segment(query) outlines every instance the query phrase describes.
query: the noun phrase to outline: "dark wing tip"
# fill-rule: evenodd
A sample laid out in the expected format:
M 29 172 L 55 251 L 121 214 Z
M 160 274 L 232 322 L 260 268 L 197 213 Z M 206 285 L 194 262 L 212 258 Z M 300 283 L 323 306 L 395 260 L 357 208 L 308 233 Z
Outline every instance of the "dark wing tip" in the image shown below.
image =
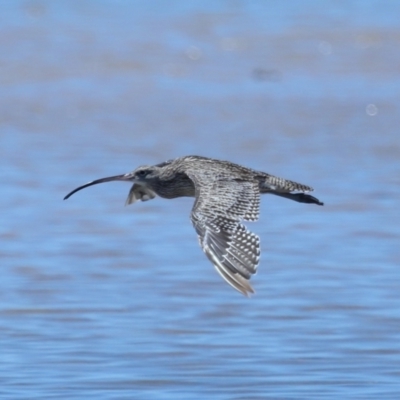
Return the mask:
M 294 194 L 298 199 L 298 201 L 305 203 L 311 203 L 316 204 L 322 206 L 325 204 L 315 197 L 308 194 L 302 193 L 297 193 L 299 194 Z

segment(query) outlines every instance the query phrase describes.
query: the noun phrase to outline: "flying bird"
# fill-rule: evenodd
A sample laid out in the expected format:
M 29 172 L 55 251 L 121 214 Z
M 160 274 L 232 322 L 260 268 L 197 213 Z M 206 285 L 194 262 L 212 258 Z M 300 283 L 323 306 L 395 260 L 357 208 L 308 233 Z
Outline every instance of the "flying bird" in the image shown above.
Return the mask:
M 113 181 L 124 181 L 133 183 L 126 201 L 126 205 L 132 204 L 139 200 L 144 201 L 150 200 L 157 196 L 168 199 L 180 197 L 195 197 L 190 219 L 197 233 L 201 248 L 225 281 L 245 296 L 255 292 L 249 282 L 251 276 L 257 272 L 260 255 L 260 240 L 258 236 L 247 229 L 241 221 L 256 221 L 259 215 L 260 194 L 272 194 L 299 202 L 323 205 L 321 201 L 307 193 L 313 191 L 311 187 L 238 165 L 231 162 L 196 156 L 184 156 L 152 166 L 141 166 L 128 173 L 92 181 L 75 189 L 65 196 L 64 200 L 80 190 L 96 184 Z

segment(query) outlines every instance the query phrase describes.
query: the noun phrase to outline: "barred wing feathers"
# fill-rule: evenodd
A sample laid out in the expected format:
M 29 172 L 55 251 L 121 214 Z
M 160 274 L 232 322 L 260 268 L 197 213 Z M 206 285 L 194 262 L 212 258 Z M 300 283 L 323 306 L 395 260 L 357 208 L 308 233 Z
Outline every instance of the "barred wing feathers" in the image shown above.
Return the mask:
M 192 210 L 191 219 L 199 238 L 200 245 L 207 256 L 214 265 L 218 273 L 234 288 L 246 296 L 254 291 L 249 282 L 251 275 L 256 273 L 260 254 L 260 241 L 258 236 L 248 230 L 240 221 L 245 220 L 258 220 L 260 196 L 258 183 L 245 180 L 233 179 L 216 180 L 209 182 L 201 182 L 194 176 L 190 176 L 196 187 L 196 201 Z

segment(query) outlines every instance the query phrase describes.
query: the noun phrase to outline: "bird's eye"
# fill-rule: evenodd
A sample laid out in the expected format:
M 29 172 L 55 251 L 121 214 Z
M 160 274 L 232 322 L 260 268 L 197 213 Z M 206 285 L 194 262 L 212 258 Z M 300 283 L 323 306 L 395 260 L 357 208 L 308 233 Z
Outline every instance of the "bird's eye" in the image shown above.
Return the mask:
M 145 170 L 141 170 L 137 172 L 137 176 L 142 177 L 146 176 L 147 172 Z

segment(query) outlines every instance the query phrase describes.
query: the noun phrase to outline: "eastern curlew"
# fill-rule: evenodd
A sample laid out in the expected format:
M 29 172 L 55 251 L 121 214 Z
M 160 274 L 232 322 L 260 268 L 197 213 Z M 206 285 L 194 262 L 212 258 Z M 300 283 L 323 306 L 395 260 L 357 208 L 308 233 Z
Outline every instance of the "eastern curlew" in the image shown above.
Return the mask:
M 126 174 L 95 180 L 77 188 L 65 196 L 64 200 L 83 188 L 104 182 L 121 181 L 133 182 L 126 201 L 126 205 L 134 203 L 139 200 L 146 201 L 158 196 L 168 199 L 180 197 L 196 197 L 191 214 L 191 221 L 198 235 L 201 248 L 225 281 L 238 291 L 247 296 L 254 291 L 248 280 L 256 273 L 260 255 L 260 239 L 242 224 L 242 220 L 255 221 L 259 216 L 260 194 L 269 193 L 303 203 L 311 203 L 323 205 L 318 199 L 306 193 L 314 190 L 311 187 L 238 165 L 230 162 L 197 156 L 186 156 L 151 166 L 142 166 Z

